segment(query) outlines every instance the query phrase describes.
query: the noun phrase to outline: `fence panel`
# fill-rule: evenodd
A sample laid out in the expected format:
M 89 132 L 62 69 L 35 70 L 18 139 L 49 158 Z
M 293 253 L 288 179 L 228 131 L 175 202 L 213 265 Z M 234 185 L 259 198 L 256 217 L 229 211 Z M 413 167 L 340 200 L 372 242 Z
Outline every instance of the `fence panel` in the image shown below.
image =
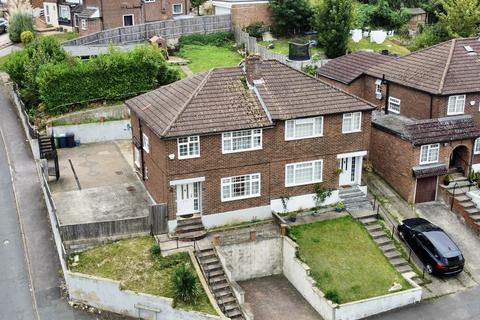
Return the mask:
M 153 235 L 163 234 L 168 232 L 168 216 L 167 205 L 163 203 L 162 204 L 158 204 L 150 206 L 150 213 L 151 231 Z

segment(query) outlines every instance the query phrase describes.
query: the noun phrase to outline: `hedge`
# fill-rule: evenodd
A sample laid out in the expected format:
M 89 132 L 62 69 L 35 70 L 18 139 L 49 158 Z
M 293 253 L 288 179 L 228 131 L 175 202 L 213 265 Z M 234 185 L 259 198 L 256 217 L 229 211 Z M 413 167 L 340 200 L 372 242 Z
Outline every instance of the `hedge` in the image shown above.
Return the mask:
M 160 50 L 152 47 L 139 47 L 130 52 L 124 52 L 112 49 L 107 53 L 86 61 L 75 59 L 64 62 L 47 64 L 40 69 L 37 78 L 40 100 L 43 104 L 45 112 L 52 115 L 68 112 L 73 104 L 81 104 L 96 100 L 115 100 L 130 97 L 148 91 L 157 86 L 176 81 L 179 77 L 178 73 L 168 68 Z

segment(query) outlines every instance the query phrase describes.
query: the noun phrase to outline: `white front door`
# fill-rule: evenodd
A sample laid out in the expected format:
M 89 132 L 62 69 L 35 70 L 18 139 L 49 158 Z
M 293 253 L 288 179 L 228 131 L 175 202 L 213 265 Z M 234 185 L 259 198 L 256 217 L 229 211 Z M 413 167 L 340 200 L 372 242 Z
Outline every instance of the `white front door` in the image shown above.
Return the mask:
M 193 182 L 191 183 L 180 184 L 176 185 L 176 191 L 177 215 L 188 215 L 200 212 L 200 204 L 201 182 Z
M 339 176 L 339 186 L 352 185 L 359 184 L 361 177 L 360 178 L 361 172 L 361 167 L 362 157 L 346 157 L 340 159 L 340 169 L 342 170 Z

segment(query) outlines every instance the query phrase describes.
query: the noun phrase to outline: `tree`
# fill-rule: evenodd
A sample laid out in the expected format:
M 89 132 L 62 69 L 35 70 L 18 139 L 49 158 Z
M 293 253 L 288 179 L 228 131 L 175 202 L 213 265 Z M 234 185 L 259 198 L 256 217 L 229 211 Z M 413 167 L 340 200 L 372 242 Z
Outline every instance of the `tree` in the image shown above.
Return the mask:
M 351 0 L 324 0 L 324 4 L 320 7 L 316 18 L 316 22 L 318 33 L 319 42 L 324 49 L 325 47 L 325 53 L 328 58 L 335 58 L 339 56 L 344 55 L 347 49 L 352 21 L 352 4 Z
M 269 5 L 272 15 L 272 27 L 274 32 L 279 35 L 288 35 L 297 34 L 311 29 L 311 22 L 314 12 L 308 0 L 270 0 Z
M 197 14 L 200 15 L 200 6 L 206 2 L 206 0 L 190 0 L 192 6 L 196 8 L 197 8 Z
M 12 42 L 17 43 L 21 41 L 20 37 L 22 32 L 27 31 L 34 32 L 34 24 L 32 16 L 29 14 L 24 12 L 18 11 L 12 15 L 10 21 L 10 25 L 8 29 L 9 37 Z
M 475 35 L 480 30 L 479 26 L 480 22 L 480 5 L 479 0 L 439 0 L 439 1 L 443 8 L 444 12 L 437 12 L 438 19 L 445 27 L 451 37 L 467 37 Z
M 371 13 L 370 18 L 370 22 L 371 26 L 381 27 L 387 30 L 397 30 L 408 21 L 409 15 L 406 11 L 397 9 L 391 6 L 390 2 L 386 0 L 378 0 Z
M 196 302 L 201 292 L 197 277 L 186 262 L 175 269 L 171 279 L 171 284 L 174 291 L 174 295 L 175 299 L 187 303 L 196 303 Z

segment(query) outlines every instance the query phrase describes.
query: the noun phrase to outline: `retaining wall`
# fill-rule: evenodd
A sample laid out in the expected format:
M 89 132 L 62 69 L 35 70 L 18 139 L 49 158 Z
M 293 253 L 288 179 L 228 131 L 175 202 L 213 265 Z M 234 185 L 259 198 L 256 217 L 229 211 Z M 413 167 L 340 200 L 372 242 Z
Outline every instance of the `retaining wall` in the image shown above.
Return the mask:
M 82 143 L 91 143 L 116 140 L 130 140 L 132 137 L 131 125 L 130 120 L 120 120 L 116 121 L 109 121 L 75 125 L 71 125 L 50 127 L 47 130 L 47 134 L 49 135 L 53 132 L 55 136 L 68 133 L 73 133 L 75 136 L 75 140 L 79 140 Z

